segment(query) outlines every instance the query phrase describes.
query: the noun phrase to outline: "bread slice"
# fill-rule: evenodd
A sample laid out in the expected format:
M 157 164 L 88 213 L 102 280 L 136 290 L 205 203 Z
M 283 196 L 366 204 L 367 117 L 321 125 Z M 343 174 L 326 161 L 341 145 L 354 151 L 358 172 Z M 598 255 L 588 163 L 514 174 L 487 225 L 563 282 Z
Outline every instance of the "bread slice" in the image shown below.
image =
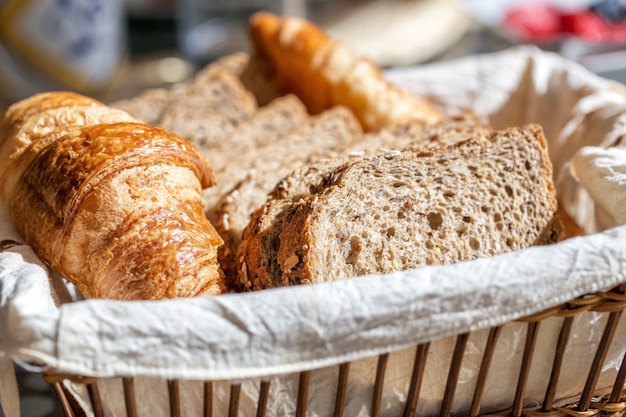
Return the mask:
M 285 95 L 274 100 L 266 106 L 258 109 L 251 117 L 237 126 L 225 139 L 214 146 L 208 155 L 218 178 L 222 177 L 221 172 L 236 159 L 241 155 L 252 152 L 256 149 L 267 145 L 275 141 L 279 141 L 294 130 L 308 122 L 309 116 L 304 105 L 295 95 Z
M 278 238 L 282 228 L 282 223 L 286 215 L 299 200 L 322 191 L 329 184 L 333 182 L 338 168 L 343 164 L 369 156 L 377 155 L 392 156 L 397 155 L 401 149 L 410 146 L 426 148 L 431 147 L 452 146 L 462 141 L 471 140 L 488 143 L 493 130 L 489 127 L 481 124 L 473 113 L 468 112 L 448 117 L 439 123 L 426 127 L 422 121 L 415 120 L 393 127 L 384 129 L 379 132 L 366 134 L 342 155 L 338 157 L 319 160 L 301 167 L 282 178 L 268 195 L 267 203 L 253 212 L 248 227 L 244 230 L 239 250 L 239 259 L 245 258 L 246 262 L 237 273 L 237 288 L 241 290 L 252 285 L 247 279 L 246 269 L 252 269 L 264 277 L 276 275 L 280 269 L 277 261 L 278 249 L 280 244 Z
M 484 128 L 477 127 L 478 137 L 463 141 L 454 146 L 414 147 L 397 153 L 365 157 L 336 166 L 310 194 L 297 200 L 288 198 L 271 200 L 256 212 L 245 232 L 238 258 L 239 280 L 245 289 L 257 289 L 336 280 L 366 274 L 385 273 L 428 265 L 443 264 L 489 256 L 534 245 L 554 242 L 562 238 L 562 226 L 557 215 L 557 205 L 546 141 L 540 126 L 530 125 L 494 132 L 486 137 Z M 254 239 L 258 233 L 265 233 L 265 239 Z
M 273 76 L 267 61 L 257 56 L 250 56 L 249 63 L 240 74 L 240 79 L 247 89 L 253 93 L 257 100 L 259 106 L 263 106 L 277 98 L 289 92 L 282 90 L 276 79 Z
M 215 60 L 206 66 L 202 71 L 213 70 L 227 71 L 239 77 L 244 70 L 248 66 L 250 58 L 249 54 L 246 52 L 235 52 L 230 54 L 226 55 Z
M 394 155 L 404 148 L 412 146 L 429 147 L 452 146 L 460 142 L 470 139 L 484 141 L 488 141 L 492 133 L 492 128 L 482 124 L 473 113 L 462 113 L 447 118 L 433 125 L 426 126 L 421 120 L 414 120 L 376 132 L 367 133 L 360 139 L 350 146 L 338 157 L 318 160 L 292 172 L 280 180 L 269 194 L 269 199 L 287 199 L 296 200 L 315 192 L 318 187 L 328 182 L 334 169 L 346 162 L 367 156 L 380 155 Z
M 265 106 L 277 98 L 281 97 L 284 93 L 280 88 L 277 82 L 271 72 L 267 61 L 256 56 L 252 56 L 246 52 L 237 52 L 221 58 L 210 64 L 210 68 L 224 70 L 236 75 L 247 90 L 252 93 L 260 107 Z
M 252 116 L 257 109 L 257 104 L 254 97 L 242 84 L 237 76 L 228 71 L 218 69 L 210 66 L 201 72 L 171 100 L 163 111 L 160 117 L 155 123 L 190 140 L 209 155 L 211 149 L 222 141 L 242 122 Z
M 148 124 L 155 124 L 159 119 L 163 111 L 175 95 L 177 90 L 173 88 L 152 88 L 143 91 L 134 97 L 128 99 L 120 100 L 110 104 L 112 108 L 123 110 L 138 120 Z
M 209 64 L 203 71 L 226 71 L 238 77 L 243 86 L 255 97 L 257 104 L 261 107 L 286 94 L 281 90 L 270 69 L 269 63 L 264 59 L 250 54 L 246 52 L 236 52 L 225 56 Z
M 416 119 L 396 126 L 365 134 L 341 147 L 336 148 L 331 158 L 309 159 L 307 163 L 279 180 L 275 187 L 269 193 L 266 205 L 260 210 L 250 204 L 243 207 L 237 203 L 245 197 L 257 193 L 259 196 L 249 202 L 262 202 L 260 190 L 267 188 L 256 177 L 252 176 L 241 183 L 225 197 L 225 205 L 220 218 L 216 219 L 218 223 L 227 221 L 234 216 L 255 225 L 254 234 L 246 230 L 247 236 L 230 236 L 233 250 L 241 247 L 243 238 L 243 248 L 238 250 L 247 253 L 248 264 L 255 268 L 275 268 L 276 252 L 271 257 L 263 253 L 278 247 L 276 241 L 284 215 L 297 200 L 315 192 L 332 180 L 334 170 L 343 163 L 367 156 L 378 155 L 394 155 L 407 146 L 439 146 L 443 144 L 450 145 L 472 137 L 483 140 L 491 134 L 491 129 L 480 125 L 476 116 L 470 113 L 464 113 L 447 119 L 433 126 L 426 128 L 424 122 Z M 242 289 L 247 280 L 237 278 L 234 288 L 238 291 Z M 273 263 L 265 265 L 265 261 Z
M 205 197 L 208 205 L 207 216 L 215 226 L 225 242 L 220 251 L 220 263 L 228 279 L 234 276 L 236 261 L 235 257 L 241 238 L 241 233 L 249 221 L 251 212 L 264 203 L 269 193 L 279 179 L 294 169 L 315 159 L 335 155 L 363 135 L 358 121 L 350 111 L 342 107 L 336 107 L 311 118 L 309 122 L 294 131 L 280 140 L 276 140 L 242 154 L 232 160 L 217 176 L 218 186 L 206 190 Z M 217 195 L 218 201 L 212 204 Z
M 185 89 L 185 83 L 180 84 L 176 84 L 168 88 L 164 87 L 147 88 L 131 98 L 122 99 L 109 104 L 109 107 L 124 110 L 138 120 L 152 125 L 157 124 L 163 112 L 178 93 Z M 222 58 L 208 65 L 199 73 L 213 72 L 223 70 L 238 74 L 246 64 L 248 60 L 247 53 L 242 56 L 238 54 L 233 54 Z M 193 79 L 187 82 L 193 82 Z

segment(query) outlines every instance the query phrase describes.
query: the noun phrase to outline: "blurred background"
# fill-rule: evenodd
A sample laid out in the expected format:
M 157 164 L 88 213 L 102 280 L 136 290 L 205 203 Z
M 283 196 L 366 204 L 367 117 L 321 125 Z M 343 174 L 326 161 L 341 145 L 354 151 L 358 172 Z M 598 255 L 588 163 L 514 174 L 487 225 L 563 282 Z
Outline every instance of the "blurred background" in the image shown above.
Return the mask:
M 541 48 L 556 52 L 581 64 L 599 75 L 626 83 L 626 0 L 279 0 L 0 0 L 0 110 L 13 102 L 37 92 L 62 89 L 81 92 L 108 102 L 130 97 L 145 89 L 170 86 L 186 81 L 199 69 L 213 60 L 234 51 L 249 50 L 246 28 L 248 16 L 257 10 L 269 10 L 281 14 L 304 17 L 318 24 L 331 35 L 384 68 L 413 66 L 454 59 L 469 55 L 499 51 L 520 44 L 534 44 Z M 38 374 L 18 368 L 23 417 L 56 417 L 62 414 L 49 388 Z
M 560 53 L 607 77 L 626 81 L 626 0 L 296 0 L 0 0 L 0 105 L 4 106 L 39 91 L 66 89 L 82 92 L 106 101 L 130 97 L 147 88 L 183 82 L 208 62 L 233 51 L 248 50 L 246 23 L 249 15 L 258 10 L 268 10 L 281 14 L 304 17 L 317 23 L 335 38 L 347 43 L 359 53 L 368 56 L 382 67 L 410 66 L 451 59 L 471 54 L 497 51 L 522 43 L 532 43 Z

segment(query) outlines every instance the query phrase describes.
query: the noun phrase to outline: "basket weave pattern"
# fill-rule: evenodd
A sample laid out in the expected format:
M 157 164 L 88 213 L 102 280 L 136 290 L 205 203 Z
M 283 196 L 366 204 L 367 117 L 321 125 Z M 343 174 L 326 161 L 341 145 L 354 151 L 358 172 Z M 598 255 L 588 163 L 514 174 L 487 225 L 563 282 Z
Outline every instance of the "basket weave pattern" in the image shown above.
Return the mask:
M 594 416 L 620 417 L 626 413 L 626 353 L 626 341 L 614 339 L 616 329 L 626 307 L 626 282 L 609 291 L 586 295 L 543 312 L 520 319 L 527 327 L 521 366 L 517 379 L 515 395 L 510 401 L 510 409 L 505 413 L 498 414 L 514 417 L 559 416 L 589 417 Z M 575 401 L 566 406 L 555 406 L 555 397 L 567 346 L 575 316 L 588 311 L 599 312 L 608 316 L 582 391 Z M 554 355 L 552 369 L 543 401 L 539 409 L 524 409 L 523 402 L 541 323 L 551 317 L 563 318 Z M 57 374 L 53 372 L 45 374 L 46 381 L 51 384 L 67 417 L 79 416 L 84 414 L 64 388 L 62 382 L 66 379 L 86 385 L 95 417 L 105 416 L 98 388 L 98 379 L 81 376 Z M 463 358 L 470 334 L 457 334 L 440 409 L 439 417 L 451 416 L 458 379 L 463 363 Z M 491 328 L 482 355 L 482 360 L 468 417 L 486 416 L 481 411 L 487 378 L 494 353 L 503 326 Z M 404 406 L 403 417 L 415 416 L 430 344 L 426 343 L 416 346 L 409 388 Z M 606 355 L 612 343 L 621 343 L 622 361 L 611 392 L 598 400 L 593 397 Z M 375 417 L 380 415 L 381 402 L 389 352 L 378 356 L 373 390 L 369 405 L 370 415 Z M 344 415 L 344 406 L 346 401 L 350 363 L 343 363 L 337 367 L 338 376 L 333 416 L 340 417 Z M 137 416 L 141 399 L 136 396 L 133 378 L 123 378 L 124 401 L 128 417 Z M 299 373 L 296 416 L 302 417 L 307 414 L 308 389 L 311 370 Z M 175 417 L 181 416 L 182 407 L 179 380 L 169 380 L 168 385 L 170 416 Z M 269 380 L 260 383 L 256 416 L 266 416 L 271 386 Z M 213 417 L 213 381 L 204 381 L 203 413 L 205 417 Z M 240 383 L 231 383 L 228 416 L 234 417 L 239 415 Z

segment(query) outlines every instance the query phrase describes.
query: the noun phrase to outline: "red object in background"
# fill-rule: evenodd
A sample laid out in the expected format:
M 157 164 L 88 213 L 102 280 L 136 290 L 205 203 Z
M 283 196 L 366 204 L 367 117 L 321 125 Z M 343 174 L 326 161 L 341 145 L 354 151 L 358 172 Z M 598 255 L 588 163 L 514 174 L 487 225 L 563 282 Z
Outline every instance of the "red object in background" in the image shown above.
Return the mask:
M 620 22 L 611 22 L 591 10 L 583 10 L 576 13 L 567 14 L 562 16 L 563 26 L 562 31 L 566 34 L 579 38 L 592 43 L 626 43 L 626 23 Z
M 559 11 L 555 8 L 546 4 L 529 4 L 514 7 L 508 10 L 505 16 L 503 24 L 506 30 L 519 39 L 526 42 L 533 42 L 542 43 L 551 42 L 557 39 L 561 32 L 561 16 Z
M 626 44 L 626 22 L 612 22 L 590 9 L 582 9 L 578 11 L 567 13 L 563 13 L 553 6 L 546 4 L 527 4 L 513 7 L 506 12 L 503 24 L 504 29 L 522 42 L 545 43 L 553 42 L 565 36 L 574 37 L 592 43 Z

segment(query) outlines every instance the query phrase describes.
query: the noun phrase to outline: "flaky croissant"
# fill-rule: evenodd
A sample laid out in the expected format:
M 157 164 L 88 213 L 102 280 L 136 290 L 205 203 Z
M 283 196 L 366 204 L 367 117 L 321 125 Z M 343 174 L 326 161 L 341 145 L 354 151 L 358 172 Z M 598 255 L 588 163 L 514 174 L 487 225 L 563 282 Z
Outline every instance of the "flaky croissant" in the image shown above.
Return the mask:
M 335 105 L 344 105 L 352 110 L 366 130 L 373 131 L 415 119 L 422 120 L 427 123 L 439 121 L 443 116 L 429 100 L 398 88 L 385 80 L 379 67 L 367 59 L 359 56 L 347 46 L 330 38 L 319 27 L 308 21 L 293 17 L 280 17 L 268 12 L 258 12 L 251 17 L 249 25 L 250 37 L 257 56 L 268 61 L 280 86 L 286 92 L 296 94 L 304 102 L 311 113 L 316 114 Z
M 134 121 L 124 112 L 111 109 L 96 101 L 69 93 L 44 93 L 14 104 L 0 119 L 2 198 L 15 225 L 26 241 L 51 268 L 74 284 L 84 296 L 92 298 L 137 299 L 156 299 L 225 293 L 222 273 L 217 262 L 217 249 L 223 242 L 203 213 L 202 189 L 214 185 L 213 171 L 205 157 L 189 142 L 166 130 Z

